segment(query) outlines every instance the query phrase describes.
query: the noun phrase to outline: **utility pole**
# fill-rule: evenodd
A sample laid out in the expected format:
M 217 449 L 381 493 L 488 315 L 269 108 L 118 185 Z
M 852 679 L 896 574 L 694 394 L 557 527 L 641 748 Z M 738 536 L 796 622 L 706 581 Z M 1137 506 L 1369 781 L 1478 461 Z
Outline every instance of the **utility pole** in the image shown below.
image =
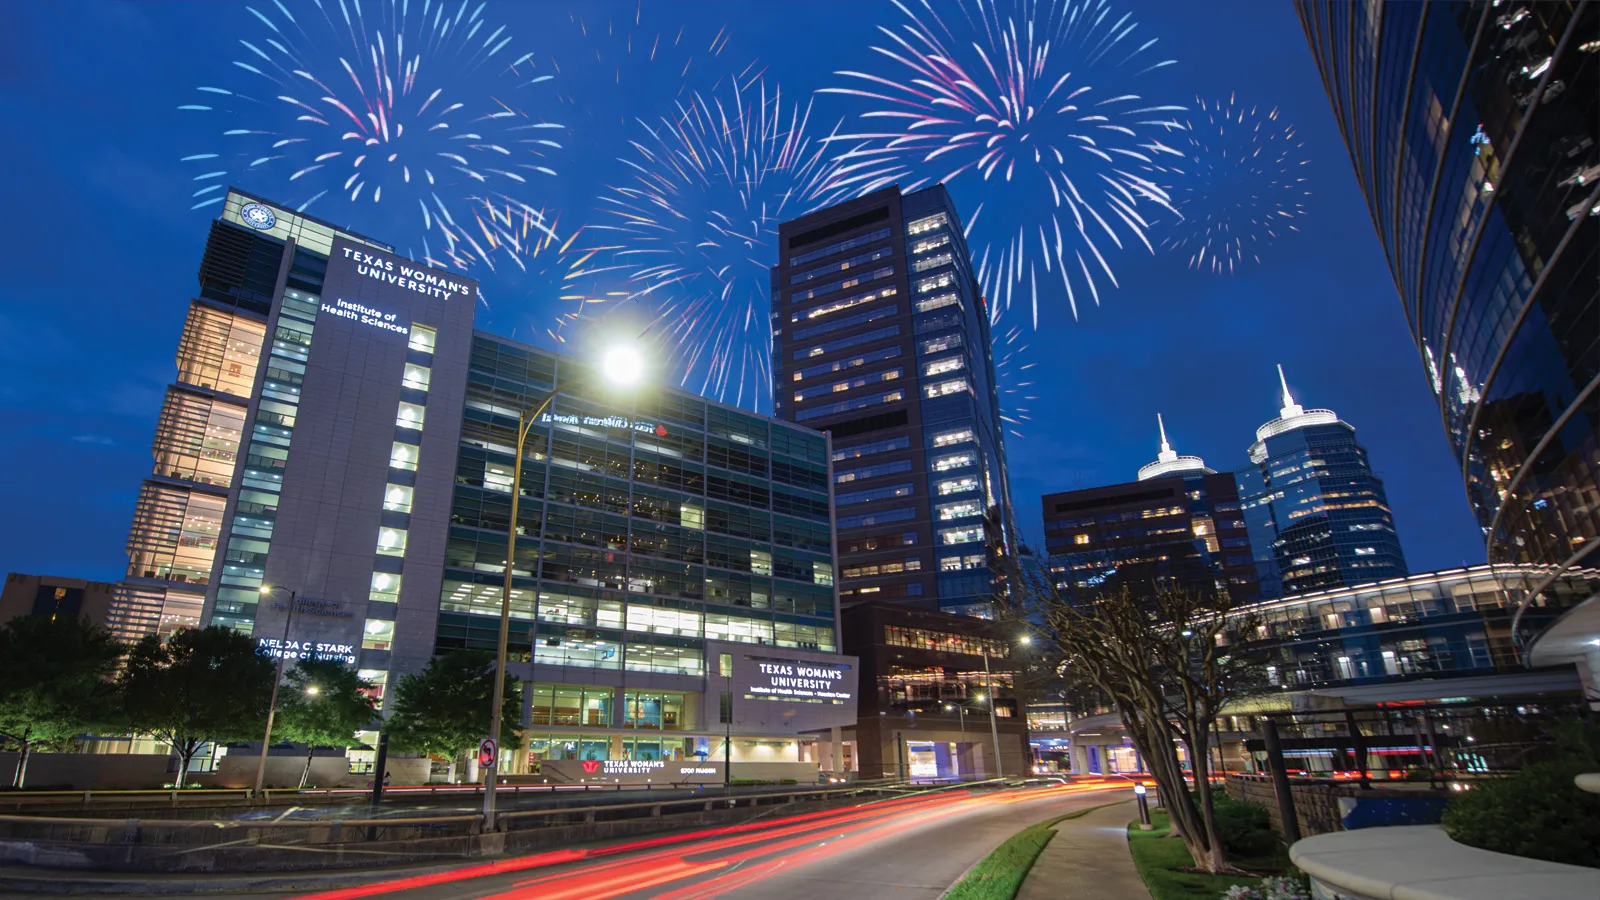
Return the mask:
M 980 638 L 980 646 L 982 647 L 991 731 L 995 757 L 996 778 L 1004 778 L 997 724 L 995 709 L 996 701 L 990 664 L 987 639 Z
M 288 639 L 297 598 L 297 591 L 291 590 L 289 594 L 288 607 L 284 628 L 284 635 L 278 651 L 275 675 L 272 687 L 265 733 L 260 753 L 252 797 L 259 799 L 262 791 L 265 769 L 278 699 L 280 684 L 282 680 Z M 264 584 L 259 590 L 262 595 L 269 596 L 274 588 Z M 180 773 L 178 781 L 182 783 L 188 773 Z

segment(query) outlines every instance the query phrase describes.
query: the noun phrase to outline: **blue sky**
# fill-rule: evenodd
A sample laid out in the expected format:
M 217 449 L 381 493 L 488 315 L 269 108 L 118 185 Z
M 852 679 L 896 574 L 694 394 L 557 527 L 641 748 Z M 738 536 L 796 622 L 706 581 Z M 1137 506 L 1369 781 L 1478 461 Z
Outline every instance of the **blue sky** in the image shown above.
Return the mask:
M 1255 428 L 1277 414 L 1276 363 L 1306 407 L 1330 407 L 1355 426 L 1387 488 L 1412 571 L 1481 562 L 1484 554 L 1387 269 L 1293 9 L 1282 3 L 1128 1 L 1113 7 L 1133 14 L 1141 39 L 1159 38 L 1151 57 L 1178 61 L 1141 79 L 1141 95 L 1165 103 L 1191 103 L 1196 94 L 1278 109 L 1304 140 L 1311 193 L 1299 229 L 1231 277 L 1191 272 L 1180 254 L 1127 247 L 1109 260 L 1120 282 L 1073 318 L 1051 294 L 1037 332 L 1028 335 L 1033 420 L 1008 442 L 1013 494 L 1024 535 L 1039 535 L 1039 494 L 1126 480 L 1156 453 L 1155 414 L 1162 412 L 1175 447 L 1223 470 L 1242 466 Z M 9 251 L 0 303 L 0 569 L 115 580 L 125 567 L 123 543 L 140 479 L 151 466 L 148 447 L 213 208 L 191 210 L 198 169 L 180 158 L 218 149 L 227 117 L 180 110 L 202 85 L 241 85 L 239 38 L 259 40 L 265 30 L 243 4 L 60 3 L 19 5 L 0 44 L 0 110 L 14 139 L 6 142 L 4 244 Z M 619 158 L 687 92 L 716 93 L 741 71 L 782 87 L 786 102 L 812 103 L 813 128 L 828 129 L 868 108 L 850 98 L 812 92 L 845 84 L 838 70 L 895 71 L 871 46 L 906 17 L 889 2 L 599 3 L 490 1 L 482 16 L 514 38 L 504 53 L 533 54 L 529 71 L 556 77 L 510 87 L 509 102 L 567 127 L 545 174 L 519 188 L 529 202 L 561 216 L 558 231 L 598 220 L 597 198 L 629 172 Z M 296 181 L 230 164 L 228 180 L 248 190 L 301 192 L 325 177 L 330 194 L 309 211 L 415 251 L 419 213 L 400 203 L 343 203 L 337 179 L 316 172 Z M 538 343 L 560 306 L 550 273 L 524 273 L 502 263 L 495 272 L 473 268 L 491 301 L 477 325 Z M 950 187 L 964 214 L 984 203 L 980 225 L 1004 230 L 1039 218 L 1042 200 L 962 175 Z M 483 82 L 480 68 L 461 87 Z

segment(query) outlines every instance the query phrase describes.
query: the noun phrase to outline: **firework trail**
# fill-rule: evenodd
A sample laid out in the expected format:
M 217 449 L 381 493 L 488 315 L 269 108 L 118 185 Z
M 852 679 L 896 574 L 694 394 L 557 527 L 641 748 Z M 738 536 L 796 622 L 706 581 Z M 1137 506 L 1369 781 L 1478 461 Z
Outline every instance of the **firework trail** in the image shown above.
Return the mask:
M 1037 364 L 1028 360 L 1028 344 L 1023 341 L 1023 333 L 1021 327 L 1013 326 L 1003 335 L 993 337 L 991 353 L 994 363 L 996 387 L 1001 407 L 1000 416 L 1008 432 L 1020 439 L 1026 436 L 1022 430 L 1027 422 L 1032 420 L 1030 404 L 1040 398 L 1031 392 L 1035 385 L 1028 372 Z
M 1260 252 L 1286 231 L 1299 231 L 1294 222 L 1305 214 L 1305 200 L 1308 196 L 1305 149 L 1292 126 L 1282 121 L 1276 108 L 1262 114 L 1256 107 L 1245 108 L 1231 95 L 1226 102 L 1212 102 L 1196 97 L 1196 107 L 1186 123 L 1185 164 L 1176 167 L 1173 205 L 1182 218 L 1171 225 L 1160 245 L 1188 255 L 1190 268 L 1230 274 L 1248 260 L 1260 263 Z
M 823 90 L 869 101 L 877 106 L 859 117 L 880 123 L 884 130 L 835 136 L 835 140 L 857 143 L 840 159 L 893 161 L 899 166 L 879 180 L 862 185 L 862 193 L 905 178 L 912 189 L 936 180 L 952 184 L 982 181 L 984 196 L 999 197 L 1007 210 L 1042 210 L 1036 220 L 1018 223 L 1015 233 L 995 227 L 978 235 L 1005 234 L 970 245 L 977 251 L 979 274 L 995 320 L 1014 305 L 1029 304 L 1033 328 L 1038 328 L 1042 291 L 1059 278 L 1074 318 L 1085 295 L 1098 304 L 1102 285 L 1117 286 L 1109 257 L 1136 243 L 1154 252 L 1147 235 L 1152 209 L 1171 211 L 1171 198 L 1159 182 L 1164 166 L 1183 154 L 1163 141 L 1183 127 L 1172 117 L 1184 107 L 1150 104 L 1130 87 L 1145 73 L 1174 63 L 1149 56 L 1157 40 L 1145 37 L 1129 14 L 1116 11 L 1109 0 L 966 0 L 934 4 L 931 0 L 893 0 L 905 19 L 898 28 L 879 28 L 887 41 L 873 49 L 891 63 L 891 76 L 850 70 L 835 73 L 857 85 Z M 981 215 L 980 205 L 968 222 L 969 234 Z
M 600 222 L 587 228 L 593 240 L 584 243 L 583 277 L 605 281 L 648 311 L 650 337 L 673 359 L 680 385 L 701 394 L 763 412 L 771 411 L 770 267 L 776 263 L 778 224 L 846 198 L 857 179 L 875 180 L 887 166 L 874 162 L 841 163 L 826 153 L 825 137 L 812 137 L 811 106 L 791 103 L 748 69 L 716 92 L 689 94 L 656 122 L 637 121 L 639 134 L 622 160 L 630 176 L 606 191 L 600 201 Z
M 306 0 L 267 0 L 246 7 L 259 28 L 242 40 L 226 80 L 198 88 L 199 99 L 178 108 L 211 116 L 221 127 L 219 150 L 183 157 L 205 171 L 195 177 L 194 209 L 222 201 L 229 180 L 271 196 L 298 197 L 297 209 L 343 220 L 354 214 L 414 217 L 425 262 L 464 268 L 481 261 L 493 268 L 498 250 L 520 260 L 528 241 L 549 242 L 557 236 L 544 213 L 525 202 L 540 180 L 557 175 L 550 157 L 560 150 L 564 126 L 524 111 L 518 104 L 540 100 L 540 86 L 555 75 L 536 72 L 532 53 L 516 55 L 508 29 L 483 18 L 484 0 Z M 516 204 L 519 214 L 500 218 L 483 215 L 485 198 Z

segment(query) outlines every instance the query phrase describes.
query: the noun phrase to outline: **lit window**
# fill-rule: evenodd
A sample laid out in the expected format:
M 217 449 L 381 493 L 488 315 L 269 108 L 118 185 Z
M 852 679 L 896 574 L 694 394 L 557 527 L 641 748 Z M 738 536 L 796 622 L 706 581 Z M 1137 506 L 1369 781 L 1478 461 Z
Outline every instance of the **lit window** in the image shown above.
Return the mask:
M 940 213 L 917 220 L 907 225 L 907 235 L 914 236 L 928 232 L 948 224 L 948 219 L 944 213 Z
M 814 583 L 824 585 L 832 585 L 834 582 L 833 569 L 831 563 L 813 562 L 813 577 Z
M 954 356 L 925 363 L 922 368 L 922 377 L 932 377 L 965 368 L 965 359 L 961 356 Z
M 962 346 L 962 335 L 957 332 L 922 341 L 919 345 L 919 355 L 929 355 Z
M 432 328 L 412 323 L 410 333 L 408 345 L 410 349 L 431 354 L 435 351 L 437 331 Z
M 380 528 L 377 545 L 377 552 L 381 555 L 404 556 L 408 534 L 405 529 L 389 528 Z
M 770 552 L 755 550 L 750 550 L 751 572 L 756 575 L 770 576 L 772 572 L 772 557 Z
M 967 476 L 959 478 L 939 481 L 936 486 L 939 495 L 944 496 L 975 490 L 979 487 L 977 478 L 972 476 Z
M 364 624 L 362 648 L 372 650 L 387 650 L 391 649 L 396 624 L 391 620 L 377 619 L 368 618 Z
M 423 426 L 425 415 L 425 408 L 420 405 L 407 402 L 400 402 L 396 422 L 397 427 L 416 430 L 420 430 Z
M 402 580 L 402 575 L 378 572 L 373 574 L 371 584 L 370 600 L 381 602 L 397 602 Z
M 704 508 L 695 506 L 685 503 L 680 506 L 680 523 L 681 527 L 703 530 L 705 526 L 704 522 L 705 512 Z
M 942 521 L 981 515 L 983 511 L 981 502 L 977 500 L 969 500 L 956 503 L 939 505 L 937 508 L 938 518 Z
M 370 684 L 372 688 L 362 691 L 377 701 L 381 702 L 385 693 L 389 674 L 387 670 L 369 669 L 362 669 L 357 672 L 358 678 Z
M 407 363 L 404 368 L 403 383 L 404 387 L 417 390 L 426 391 L 430 383 L 431 373 L 429 368 L 411 363 Z
M 914 304 L 916 312 L 924 313 L 959 304 L 959 296 L 953 292 L 944 292 L 928 298 L 919 300 Z
M 1354 553 L 1358 556 L 1368 556 L 1375 555 L 1376 551 L 1374 547 L 1356 547 Z
M 1090 543 L 1090 536 L 1087 534 L 1079 534 L 1074 536 L 1074 544 L 1079 545 L 1086 545 Z
M 949 545 L 979 541 L 983 540 L 984 534 L 982 525 L 974 525 L 965 527 L 940 530 L 938 533 L 940 544 Z
M 925 397 L 931 399 L 967 391 L 968 387 L 965 379 L 953 379 L 924 386 Z
M 975 461 L 975 454 L 971 452 L 963 452 L 935 458 L 931 464 L 934 471 L 942 472 L 973 465 Z
M 417 446 L 396 441 L 392 446 L 390 467 L 409 471 L 416 471 L 419 451 Z
M 384 510 L 408 513 L 410 512 L 413 498 L 413 488 L 401 485 L 390 484 L 386 487 L 383 504 Z
M 938 433 L 933 436 L 933 443 L 935 447 L 943 447 L 973 440 L 973 432 L 969 427 L 956 430 Z

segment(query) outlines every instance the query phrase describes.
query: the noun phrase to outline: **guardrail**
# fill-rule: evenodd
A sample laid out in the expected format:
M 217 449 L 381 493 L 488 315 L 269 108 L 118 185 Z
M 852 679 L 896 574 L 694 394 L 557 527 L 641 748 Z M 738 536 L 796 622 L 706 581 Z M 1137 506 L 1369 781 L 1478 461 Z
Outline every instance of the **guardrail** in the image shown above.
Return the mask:
M 479 813 L 422 817 L 252 821 L 66 817 L 0 815 L 0 838 L 92 844 L 143 844 L 201 846 L 226 842 L 313 845 L 359 843 L 475 835 L 482 831 L 483 818 Z M 895 786 L 853 786 L 837 788 L 812 787 L 770 792 L 690 797 L 641 802 L 509 811 L 498 814 L 501 831 L 636 818 L 662 818 L 669 810 L 710 811 L 719 807 L 731 808 L 874 793 L 907 793 Z M 927 795 L 941 789 L 908 792 Z

